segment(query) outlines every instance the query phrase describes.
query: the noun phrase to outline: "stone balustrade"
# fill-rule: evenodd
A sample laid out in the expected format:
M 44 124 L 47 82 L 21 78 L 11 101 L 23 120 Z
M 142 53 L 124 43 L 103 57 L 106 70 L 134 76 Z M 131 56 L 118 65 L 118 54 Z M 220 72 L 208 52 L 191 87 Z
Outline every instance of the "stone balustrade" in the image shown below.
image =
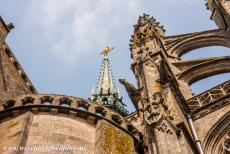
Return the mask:
M 230 80 L 227 81 L 209 90 L 202 93 L 192 98 L 187 101 L 188 104 L 192 111 L 203 106 L 211 103 L 217 100 L 230 94 Z
M 130 124 L 124 117 L 101 105 L 97 103 L 79 98 L 70 96 L 59 95 L 51 94 L 32 94 L 28 95 L 23 95 L 6 101 L 1 103 L 0 108 L 0 120 L 11 116 L 13 117 L 25 112 L 30 111 L 36 114 L 40 112 L 48 112 L 53 115 L 58 114 L 65 114 L 72 118 L 76 117 L 85 118 L 88 123 L 92 124 L 96 124 L 98 120 L 103 119 L 111 123 L 119 128 L 123 130 L 135 138 L 135 139 L 140 140 L 140 135 L 139 131 Z
M 193 118 L 194 120 L 199 118 L 213 111 L 217 110 L 222 107 L 227 105 L 230 104 L 230 80 L 227 81 L 217 86 L 202 93 L 188 100 L 187 101 L 188 104 L 192 112 Z

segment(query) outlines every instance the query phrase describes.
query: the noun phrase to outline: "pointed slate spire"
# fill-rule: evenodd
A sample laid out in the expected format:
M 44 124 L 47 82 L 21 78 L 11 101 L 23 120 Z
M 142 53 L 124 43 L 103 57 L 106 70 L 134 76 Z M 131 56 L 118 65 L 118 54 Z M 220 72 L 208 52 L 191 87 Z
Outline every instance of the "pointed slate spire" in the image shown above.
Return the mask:
M 104 49 L 102 53 L 104 56 L 101 68 L 100 75 L 98 81 L 97 89 L 97 93 L 106 94 L 113 93 L 114 91 L 114 82 L 112 74 L 110 67 L 108 56 L 108 53 L 114 48 L 110 48 L 108 47 Z
M 108 107 L 124 116 L 126 116 L 128 115 L 128 111 L 124 108 L 125 104 L 122 101 L 122 97 L 120 96 L 120 92 L 119 88 L 116 88 L 114 84 L 114 80 L 112 74 L 112 72 L 110 66 L 108 54 L 115 48 L 107 47 L 105 48 L 104 48 L 101 54 L 103 54 L 103 59 L 100 71 L 100 73 L 96 89 L 95 91 L 94 87 L 92 91 L 91 100 L 100 103 L 107 107 Z

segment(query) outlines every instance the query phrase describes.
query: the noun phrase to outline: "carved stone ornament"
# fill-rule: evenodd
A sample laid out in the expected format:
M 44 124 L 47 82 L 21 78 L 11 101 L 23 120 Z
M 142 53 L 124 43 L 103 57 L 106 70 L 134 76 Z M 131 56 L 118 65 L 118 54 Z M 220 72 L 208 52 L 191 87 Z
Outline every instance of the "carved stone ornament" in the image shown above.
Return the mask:
M 222 144 L 223 148 L 223 154 L 230 154 L 230 130 L 226 135 L 224 139 Z
M 153 18 L 146 14 L 143 14 L 145 15 L 139 17 L 137 25 L 134 25 L 134 33 L 131 37 L 130 42 L 130 46 L 131 48 L 135 48 L 137 46 L 141 46 L 141 44 L 146 42 L 150 40 L 153 40 L 154 38 L 158 38 L 162 36 L 160 29 L 163 31 L 165 31 L 162 26 L 159 25 L 159 22 L 156 22 L 156 19 Z
M 174 130 L 172 128 L 166 121 L 167 120 L 162 120 L 158 126 L 155 128 L 159 129 L 157 130 L 163 132 L 167 134 L 173 134 Z
M 140 46 L 141 44 L 146 42 L 157 37 L 158 36 L 157 31 L 150 26 L 146 26 L 144 30 L 142 31 L 140 31 L 134 34 L 132 37 L 131 43 L 133 43 L 135 45 Z
M 151 98 L 147 101 L 148 100 L 144 100 L 143 104 L 144 108 L 143 111 L 144 109 L 144 116 L 146 123 L 150 125 L 158 121 L 159 121 L 159 120 L 163 115 L 167 116 L 168 111 L 167 113 L 168 108 L 166 104 L 164 104 L 164 100 L 161 94 L 162 93 L 154 93 Z

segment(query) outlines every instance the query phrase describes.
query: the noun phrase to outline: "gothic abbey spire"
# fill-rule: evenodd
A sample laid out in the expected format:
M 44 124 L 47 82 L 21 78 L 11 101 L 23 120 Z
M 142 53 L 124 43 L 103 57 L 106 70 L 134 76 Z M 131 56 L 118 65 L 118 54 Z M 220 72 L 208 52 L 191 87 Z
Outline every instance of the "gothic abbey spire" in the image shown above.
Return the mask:
M 112 72 L 110 66 L 108 54 L 115 48 L 105 47 L 107 48 L 104 48 L 101 54 L 103 54 L 103 59 L 100 71 L 99 79 L 98 80 L 97 87 L 92 89 L 92 91 L 91 100 L 102 104 L 107 107 L 110 108 L 115 111 L 124 116 L 128 115 L 128 111 L 127 111 L 124 106 L 126 105 L 122 102 L 122 96 L 121 98 L 119 86 L 116 87 L 114 84 L 114 80 L 112 74 Z

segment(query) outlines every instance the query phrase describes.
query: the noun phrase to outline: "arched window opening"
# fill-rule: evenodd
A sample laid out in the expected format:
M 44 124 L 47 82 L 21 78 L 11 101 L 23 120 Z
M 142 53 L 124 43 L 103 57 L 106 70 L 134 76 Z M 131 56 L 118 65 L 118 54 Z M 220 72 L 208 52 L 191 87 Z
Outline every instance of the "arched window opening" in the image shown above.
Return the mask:
M 190 60 L 194 59 L 193 60 L 201 58 L 217 57 L 220 56 L 230 56 L 230 49 L 226 47 L 220 46 L 211 46 L 209 47 L 205 47 L 197 49 L 196 49 L 181 56 L 181 59 L 184 60 Z
M 43 96 L 41 99 L 41 104 L 46 105 L 52 105 L 53 98 L 49 96 Z
M 105 117 L 106 111 L 104 108 L 100 107 L 96 107 L 95 112 L 97 115 Z
M 34 99 L 33 97 L 26 97 L 22 99 L 22 104 L 25 105 L 33 105 Z
M 134 132 L 136 131 L 134 127 L 130 124 L 128 124 L 127 127 L 128 131 L 133 133 Z
M 68 98 L 61 98 L 60 101 L 60 106 L 66 107 L 70 107 L 71 105 L 71 100 Z
M 112 115 L 112 120 L 116 123 L 120 125 L 122 121 L 120 117 L 117 115 Z
M 81 101 L 79 102 L 78 103 L 78 108 L 77 109 L 86 111 L 87 110 L 88 110 L 90 105 L 86 102 Z
M 13 100 L 9 100 L 11 101 L 5 102 L 7 103 L 3 105 L 4 107 L 4 109 L 8 109 L 12 107 L 14 107 L 15 103 L 15 101 Z

